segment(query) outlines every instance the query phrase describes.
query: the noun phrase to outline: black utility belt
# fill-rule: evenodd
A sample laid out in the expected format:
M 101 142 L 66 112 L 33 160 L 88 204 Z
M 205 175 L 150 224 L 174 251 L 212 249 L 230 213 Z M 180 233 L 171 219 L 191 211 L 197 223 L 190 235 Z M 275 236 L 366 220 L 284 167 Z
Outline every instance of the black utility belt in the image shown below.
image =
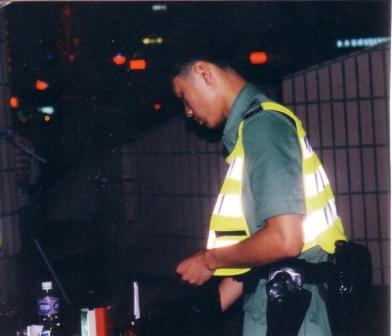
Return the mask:
M 236 276 L 235 279 L 240 282 L 249 283 L 255 282 L 261 279 L 271 280 L 278 272 L 286 272 L 290 274 L 301 284 L 316 284 L 327 283 L 332 277 L 334 264 L 331 262 L 311 263 L 301 259 L 288 259 L 265 266 L 257 267 L 242 275 Z

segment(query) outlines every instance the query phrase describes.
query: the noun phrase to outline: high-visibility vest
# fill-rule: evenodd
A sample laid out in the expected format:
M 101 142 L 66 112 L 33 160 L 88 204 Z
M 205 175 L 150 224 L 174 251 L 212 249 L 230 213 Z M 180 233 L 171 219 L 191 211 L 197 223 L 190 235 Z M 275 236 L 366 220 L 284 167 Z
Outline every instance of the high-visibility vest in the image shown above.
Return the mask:
M 333 192 L 325 172 L 317 156 L 313 151 L 306 137 L 306 133 L 300 120 L 287 108 L 274 102 L 264 102 L 260 104 L 264 111 L 276 111 L 285 114 L 294 121 L 301 150 L 302 158 L 302 170 L 304 187 L 306 214 L 303 224 L 304 240 L 303 252 L 317 245 L 329 254 L 333 254 L 335 250 L 334 242 L 338 240 L 347 240 L 341 220 L 337 213 Z M 242 140 L 243 121 L 240 122 L 237 141 L 233 150 L 226 160 L 230 165 L 221 189 L 211 217 L 207 249 L 216 248 L 233 245 L 250 236 L 250 232 L 242 208 L 242 192 L 243 170 L 245 155 Z M 242 274 L 250 270 L 250 268 L 220 268 L 213 273 L 217 276 L 229 276 Z

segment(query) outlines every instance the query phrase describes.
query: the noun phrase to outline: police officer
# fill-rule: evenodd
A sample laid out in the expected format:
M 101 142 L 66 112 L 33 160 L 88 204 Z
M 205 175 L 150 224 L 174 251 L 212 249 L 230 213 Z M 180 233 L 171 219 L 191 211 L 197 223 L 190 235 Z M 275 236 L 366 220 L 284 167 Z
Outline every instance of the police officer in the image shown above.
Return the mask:
M 260 89 L 250 83 L 229 65 L 209 56 L 190 56 L 176 62 L 172 76 L 172 84 L 175 95 L 183 102 L 186 116 L 211 129 L 218 127 L 225 123 L 222 140 L 229 154 L 227 160 L 229 168 L 211 218 L 207 248 L 183 260 L 176 269 L 182 280 L 192 285 L 203 285 L 214 275 L 223 277 L 219 285 L 220 303 L 222 312 L 244 294 L 244 319 L 243 336 L 284 334 L 280 331 L 273 332 L 274 320 L 266 316 L 275 316 L 279 310 L 288 312 L 286 308 L 281 309 L 279 304 L 272 309 L 272 302 L 281 303 L 281 293 L 294 289 L 291 299 L 284 302 L 290 306 L 296 303 L 305 307 L 294 323 L 294 333 L 301 335 L 331 335 L 325 303 L 320 294 L 320 284 L 307 284 L 301 277 L 300 272 L 284 261 L 301 260 L 313 263 L 325 262 L 328 253 L 333 253 L 335 240 L 346 240 L 342 224 L 336 210 L 334 197 L 327 177 L 317 157 L 310 146 L 301 123 L 291 111 L 267 98 Z M 251 268 L 263 267 L 267 269 L 273 265 L 266 274 L 258 274 L 254 286 L 246 286 L 247 282 L 243 281 Z M 289 321 L 279 320 L 280 325 L 290 325 Z M 287 318 L 296 314 L 288 313 Z

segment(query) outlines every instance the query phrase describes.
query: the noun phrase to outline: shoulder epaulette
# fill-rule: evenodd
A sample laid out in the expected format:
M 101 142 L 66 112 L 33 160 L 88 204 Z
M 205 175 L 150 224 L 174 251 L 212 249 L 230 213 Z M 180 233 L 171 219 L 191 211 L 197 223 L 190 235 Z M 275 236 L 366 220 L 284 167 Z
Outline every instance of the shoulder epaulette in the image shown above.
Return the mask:
M 243 120 L 246 120 L 258 113 L 263 111 L 263 109 L 261 105 L 261 103 L 258 103 L 253 106 L 243 114 Z

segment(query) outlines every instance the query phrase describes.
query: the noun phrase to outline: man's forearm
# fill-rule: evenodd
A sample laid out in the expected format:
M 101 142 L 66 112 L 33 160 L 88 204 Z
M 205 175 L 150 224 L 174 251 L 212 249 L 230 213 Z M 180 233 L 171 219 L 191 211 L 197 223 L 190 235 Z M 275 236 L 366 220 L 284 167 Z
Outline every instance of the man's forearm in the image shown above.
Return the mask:
M 283 215 L 268 220 L 266 227 L 262 229 L 252 236 L 244 240 L 237 244 L 226 247 L 213 249 L 205 251 L 205 261 L 208 268 L 213 269 L 228 267 L 254 267 L 272 263 L 290 257 L 294 257 L 300 254 L 303 244 L 303 236 L 302 227 L 303 215 Z

